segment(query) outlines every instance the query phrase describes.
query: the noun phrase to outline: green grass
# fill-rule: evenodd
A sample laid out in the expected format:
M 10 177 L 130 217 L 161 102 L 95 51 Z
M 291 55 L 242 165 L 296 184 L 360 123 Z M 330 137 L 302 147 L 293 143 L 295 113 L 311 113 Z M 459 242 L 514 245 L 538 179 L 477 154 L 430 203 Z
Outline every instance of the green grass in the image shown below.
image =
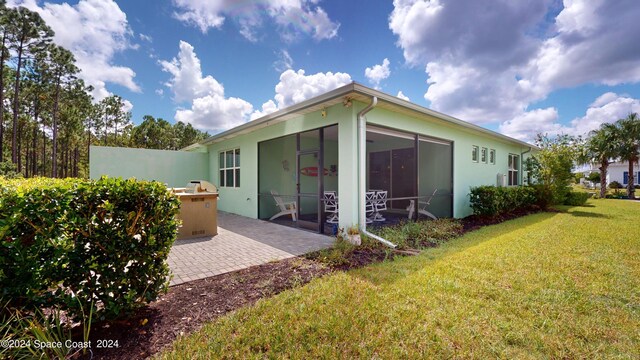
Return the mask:
M 430 358 L 640 358 L 640 236 L 633 225 L 640 215 L 640 203 L 615 200 L 590 200 L 587 207 L 563 208 L 564 213 L 540 213 L 478 230 L 414 257 L 408 257 L 318 279 L 301 288 L 287 291 L 211 323 L 195 334 L 178 340 L 163 358 L 199 358 Z

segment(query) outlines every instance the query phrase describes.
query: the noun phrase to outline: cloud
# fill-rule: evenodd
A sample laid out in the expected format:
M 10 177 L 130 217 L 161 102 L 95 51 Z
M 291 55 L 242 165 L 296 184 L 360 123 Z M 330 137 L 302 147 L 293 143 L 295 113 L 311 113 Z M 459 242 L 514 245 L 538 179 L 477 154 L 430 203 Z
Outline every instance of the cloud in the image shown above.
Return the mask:
M 191 101 L 196 98 L 212 94 L 219 94 L 224 92 L 223 86 L 215 79 L 210 75 L 203 77 L 200 60 L 196 55 L 193 46 L 184 41 L 180 41 L 178 56 L 169 61 L 161 60 L 159 63 L 164 71 L 169 73 L 172 77 L 165 85 L 173 91 L 175 101 L 179 103 L 187 101 Z
M 322 94 L 352 82 L 351 76 L 346 73 L 334 73 L 330 72 L 305 75 L 305 71 L 301 69 L 296 72 L 290 69 L 285 71 L 281 74 L 279 83 L 275 87 L 275 93 L 274 100 L 270 100 L 262 105 L 262 110 L 254 112 L 251 117 L 254 119 Z
M 129 67 L 114 65 L 114 55 L 136 47 L 130 41 L 133 34 L 127 21 L 126 15 L 119 7 L 115 1 L 109 0 L 80 0 L 75 6 L 67 3 L 57 4 L 46 2 L 40 7 L 35 0 L 9 0 L 8 6 L 23 6 L 39 13 L 46 22 L 55 32 L 54 39 L 55 43 L 70 50 L 76 58 L 76 65 L 81 69 L 80 76 L 86 84 L 94 87 L 93 96 L 99 100 L 111 94 L 106 88 L 108 83 L 120 85 L 134 92 L 141 92 L 140 86 L 135 82 L 135 72 Z
M 305 75 L 305 71 L 301 69 L 296 72 L 292 70 L 287 70 L 281 74 L 279 83 L 275 87 L 276 94 L 274 97 L 279 109 L 295 104 L 337 88 L 352 82 L 351 76 L 349 74 L 337 72 L 337 73 L 328 72 L 324 73 L 318 73 L 311 75 Z
M 404 100 L 409 101 L 410 101 L 410 98 L 408 96 L 404 95 L 402 91 L 399 91 L 397 95 L 395 96 L 397 97 Z
M 153 42 L 153 38 L 150 36 L 145 34 L 139 33 L 138 35 L 141 40 L 149 42 Z
M 595 100 L 589 107 L 583 117 L 576 118 L 571 121 L 572 132 L 577 135 L 583 135 L 588 133 L 589 131 L 597 129 L 602 123 L 611 123 L 626 117 L 631 113 L 640 113 L 640 99 L 633 98 L 627 95 L 620 95 L 609 92 L 602 95 Z
M 553 135 L 569 132 L 561 124 L 557 123 L 558 117 L 557 109 L 551 107 L 543 109 L 537 109 L 522 113 L 511 120 L 503 123 L 499 126 L 499 131 L 504 134 L 513 138 L 525 141 L 532 141 L 538 133 Z
M 171 89 L 174 101 L 181 103 L 191 103 L 191 109 L 177 109 L 174 120 L 192 124 L 196 128 L 208 130 L 216 133 L 239 125 L 247 121 L 253 109 L 252 105 L 243 99 L 232 97 L 226 98 L 223 85 L 210 75 L 203 76 L 200 61 L 191 45 L 184 41 L 180 41 L 178 56 L 169 61 L 159 61 L 163 70 L 169 73 L 171 77 L 165 85 Z
M 174 16 L 179 20 L 199 28 L 203 34 L 212 28 L 220 29 L 227 18 L 232 18 L 238 24 L 240 34 L 250 41 L 258 41 L 257 30 L 262 27 L 265 18 L 270 19 L 275 23 L 284 39 L 291 40 L 302 34 L 306 34 L 317 40 L 331 39 L 337 35 L 340 24 L 331 20 L 325 11 L 317 5 L 320 0 L 275 0 L 260 2 L 251 1 L 241 2 L 234 0 L 172 0 L 176 9 Z
M 283 49 L 278 54 L 278 60 L 275 61 L 273 65 L 275 70 L 279 72 L 284 72 L 285 70 L 292 69 L 293 64 L 293 60 L 288 51 Z
M 499 131 L 506 135 L 525 141 L 532 141 L 536 134 L 540 133 L 552 135 L 561 134 L 578 135 L 585 136 L 591 131 L 597 129 L 602 123 L 612 123 L 622 118 L 633 112 L 640 113 L 640 99 L 636 99 L 626 95 L 619 95 L 608 91 L 596 99 L 589 107 L 586 111 L 584 116 L 578 117 L 572 120 L 569 124 L 565 125 L 559 123 L 557 110 L 555 108 L 537 109 L 525 112 L 511 120 L 505 122 L 500 125 Z
M 379 88 L 380 82 L 390 76 L 389 61 L 386 57 L 382 64 L 378 64 L 371 67 L 367 67 L 365 70 L 365 77 L 374 85 L 376 89 Z
M 263 104 L 261 110 L 256 110 L 251 114 L 250 119 L 253 120 L 265 116 L 278 110 L 278 108 L 276 104 L 273 100 L 269 100 Z
M 398 38 L 397 44 L 402 49 L 406 62 L 411 66 L 422 67 L 426 70 L 428 87 L 424 97 L 434 109 L 477 123 L 502 122 L 522 119 L 530 104 L 544 98 L 554 90 L 589 84 L 614 85 L 640 81 L 640 54 L 636 40 L 640 35 L 640 7 L 632 0 L 609 2 L 602 0 L 528 1 L 476 1 L 450 0 L 446 1 L 394 0 L 394 9 L 389 19 L 389 27 Z

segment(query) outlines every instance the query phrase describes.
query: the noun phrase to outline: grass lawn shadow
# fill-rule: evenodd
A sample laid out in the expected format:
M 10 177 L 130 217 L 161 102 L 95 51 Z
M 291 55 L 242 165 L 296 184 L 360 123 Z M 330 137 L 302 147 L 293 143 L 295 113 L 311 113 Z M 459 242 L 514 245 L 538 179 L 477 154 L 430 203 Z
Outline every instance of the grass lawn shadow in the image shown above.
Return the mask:
M 610 216 L 598 213 L 581 211 L 569 211 L 567 213 L 577 217 L 586 217 L 597 218 L 608 219 L 612 218 Z

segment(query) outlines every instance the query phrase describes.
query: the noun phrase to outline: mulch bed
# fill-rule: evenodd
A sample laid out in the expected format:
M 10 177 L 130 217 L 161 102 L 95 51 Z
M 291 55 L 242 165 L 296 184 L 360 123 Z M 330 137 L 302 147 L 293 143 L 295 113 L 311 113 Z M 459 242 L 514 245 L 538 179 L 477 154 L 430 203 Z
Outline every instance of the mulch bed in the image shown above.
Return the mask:
M 330 273 L 331 269 L 319 263 L 303 258 L 290 258 L 216 276 L 174 286 L 170 288 L 168 293 L 125 320 L 102 325 L 94 325 L 91 330 L 93 359 L 141 359 L 146 358 L 171 345 L 177 337 L 197 331 L 202 325 L 239 308 L 253 304 L 259 299 L 272 296 L 287 289 L 306 284 L 314 278 Z M 97 340 L 117 340 L 119 347 L 108 349 L 96 349 Z
M 103 324 L 94 324 L 91 329 L 92 353 L 84 358 L 103 359 L 142 359 L 147 358 L 170 346 L 178 336 L 188 335 L 200 329 L 204 324 L 235 310 L 254 303 L 259 299 L 269 297 L 288 289 L 306 284 L 315 278 L 323 276 L 334 271 L 343 271 L 366 266 L 372 263 L 416 253 L 412 251 L 390 251 L 386 249 L 365 247 L 355 249 L 345 256 L 346 261 L 338 265 L 328 266 L 314 260 L 319 253 L 308 254 L 304 257 L 291 258 L 174 286 L 164 296 L 140 310 L 125 320 Z M 463 233 L 475 230 L 483 226 L 495 224 L 511 219 L 538 212 L 537 210 L 516 212 L 497 218 L 473 216 L 462 219 Z M 118 348 L 96 348 L 97 340 L 113 340 L 118 342 Z

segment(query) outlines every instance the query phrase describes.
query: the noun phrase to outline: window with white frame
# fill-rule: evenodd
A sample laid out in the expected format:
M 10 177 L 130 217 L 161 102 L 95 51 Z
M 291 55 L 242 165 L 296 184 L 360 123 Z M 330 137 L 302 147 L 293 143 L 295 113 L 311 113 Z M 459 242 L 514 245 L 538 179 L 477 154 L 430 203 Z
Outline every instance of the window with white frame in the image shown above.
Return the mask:
M 240 187 L 240 148 L 231 150 L 223 151 L 219 153 L 219 185 L 222 187 Z
M 508 161 L 508 185 L 518 185 L 518 179 L 519 159 L 519 155 L 513 154 L 509 154 Z
M 472 161 L 474 162 L 478 162 L 479 158 L 479 147 L 474 145 L 472 148 Z
M 494 149 L 490 149 L 489 154 L 489 163 L 495 165 L 496 163 L 496 150 Z
M 484 147 L 483 147 L 481 151 L 481 160 L 483 163 L 487 163 L 488 159 L 488 149 Z

